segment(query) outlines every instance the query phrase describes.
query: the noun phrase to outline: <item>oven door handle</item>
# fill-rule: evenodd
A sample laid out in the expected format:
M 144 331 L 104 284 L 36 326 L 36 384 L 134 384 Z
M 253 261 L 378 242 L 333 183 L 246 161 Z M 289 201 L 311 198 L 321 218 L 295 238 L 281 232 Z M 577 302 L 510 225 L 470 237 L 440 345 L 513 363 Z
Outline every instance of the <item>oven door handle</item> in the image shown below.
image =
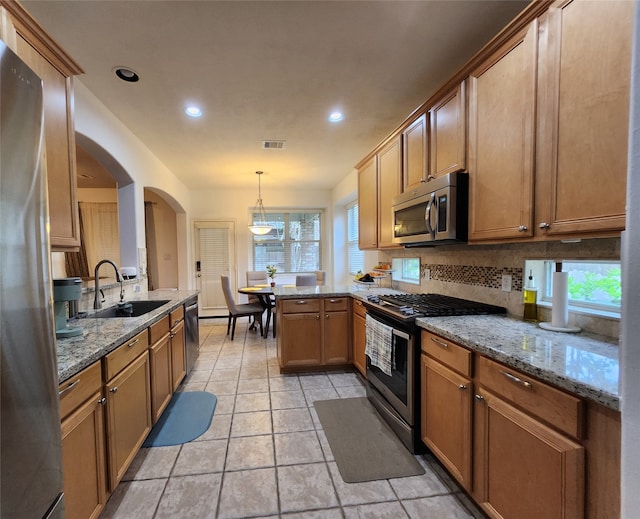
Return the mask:
M 392 332 L 392 334 L 402 338 L 408 341 L 410 340 L 410 335 L 406 333 L 399 330 L 393 329 Z

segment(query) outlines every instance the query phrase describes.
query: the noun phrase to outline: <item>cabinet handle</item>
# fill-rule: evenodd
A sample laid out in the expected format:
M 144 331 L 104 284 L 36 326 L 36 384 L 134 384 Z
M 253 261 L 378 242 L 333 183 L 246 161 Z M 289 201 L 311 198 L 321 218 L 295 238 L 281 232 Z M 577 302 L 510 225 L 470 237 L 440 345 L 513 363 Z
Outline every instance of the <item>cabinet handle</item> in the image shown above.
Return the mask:
M 427 180 L 427 181 L 431 181 L 432 180 L 436 178 L 432 175 L 428 175 Z
M 361 301 L 357 300 L 356 299 L 355 304 L 359 306 L 363 306 L 363 303 Z
M 117 386 L 112 388 L 109 391 L 112 393 L 116 393 L 118 391 L 118 387 Z
M 541 222 L 539 225 L 539 228 L 545 230 L 543 229 L 548 229 L 550 228 L 550 224 L 545 222 Z
M 135 340 L 130 342 L 130 343 L 126 346 L 130 348 L 134 346 L 135 344 L 139 342 L 139 339 L 135 339 Z
M 475 397 L 476 400 L 480 402 L 484 401 L 484 397 L 482 395 L 478 394 L 476 394 Z
M 326 314 L 325 318 L 326 316 L 326 319 L 329 319 L 329 314 Z
M 528 229 L 528 227 L 524 225 L 520 225 L 518 228 L 518 231 L 521 232 L 526 232 Z
M 105 405 L 106 401 L 106 399 L 107 398 L 103 397 L 99 399 L 97 403 L 101 405 Z
M 431 340 L 440 346 L 444 348 L 448 348 L 449 347 L 448 344 L 438 340 L 433 337 L 431 337 Z
M 319 320 L 320 319 L 320 315 L 316 315 L 315 318 L 317 320 Z
M 532 389 L 532 384 L 508 372 L 502 371 L 499 372 L 509 380 L 528 389 Z
M 307 301 L 305 300 L 300 300 L 296 302 L 296 304 L 300 305 L 304 305 L 307 304 Z
M 176 334 L 172 332 L 170 334 L 170 338 L 174 338 L 177 334 Z
M 330 298 L 329 303 L 336 303 L 339 301 L 335 299 L 331 299 Z
M 174 322 L 172 326 L 171 326 L 172 328 L 178 325 L 183 319 L 181 319 L 183 318 L 179 319 L 175 321 Z
M 59 392 L 59 397 L 61 397 L 68 392 L 74 389 L 80 383 L 80 379 L 78 379 L 73 382 L 69 384 L 66 388 L 60 391 Z
M 458 386 L 459 390 L 464 391 L 467 389 L 467 385 L 461 384 Z

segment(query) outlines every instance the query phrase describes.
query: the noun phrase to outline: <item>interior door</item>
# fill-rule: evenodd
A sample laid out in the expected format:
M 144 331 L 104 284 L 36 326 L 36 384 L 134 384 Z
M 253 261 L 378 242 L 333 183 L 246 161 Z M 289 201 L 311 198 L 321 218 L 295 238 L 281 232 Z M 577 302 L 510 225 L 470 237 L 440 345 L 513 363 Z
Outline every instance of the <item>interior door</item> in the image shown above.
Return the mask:
M 196 287 L 200 290 L 199 299 L 200 316 L 225 316 L 228 312 L 221 286 L 220 276 L 224 275 L 229 277 L 233 285 L 237 279 L 235 261 L 235 223 L 228 221 L 195 221 L 194 226 L 195 237 L 194 242 L 196 267 L 195 271 L 196 277 Z M 232 290 L 236 287 L 232 286 Z

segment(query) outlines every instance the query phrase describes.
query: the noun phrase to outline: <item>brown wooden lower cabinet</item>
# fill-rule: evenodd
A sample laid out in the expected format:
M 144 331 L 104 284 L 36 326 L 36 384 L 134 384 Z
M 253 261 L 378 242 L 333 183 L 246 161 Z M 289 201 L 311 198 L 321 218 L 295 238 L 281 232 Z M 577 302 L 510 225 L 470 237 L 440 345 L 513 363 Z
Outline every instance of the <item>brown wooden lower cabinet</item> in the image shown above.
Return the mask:
M 474 435 L 474 498 L 490 517 L 498 519 L 579 519 L 584 517 L 584 472 L 585 455 L 583 446 L 559 433 L 482 388 L 477 388 L 476 395 Z
M 361 300 L 353 299 L 353 324 L 353 365 L 359 370 L 362 375 L 366 377 L 366 357 L 365 353 L 366 345 L 366 311 L 364 305 Z
M 171 357 L 170 336 L 168 332 L 154 343 L 149 349 L 150 357 L 151 397 L 152 415 L 152 423 L 155 424 L 168 404 L 172 396 L 173 392 L 172 371 Z
M 172 327 L 170 335 L 171 364 L 173 391 L 176 390 L 186 375 L 186 363 L 185 340 L 184 320 L 182 318 L 180 322 Z

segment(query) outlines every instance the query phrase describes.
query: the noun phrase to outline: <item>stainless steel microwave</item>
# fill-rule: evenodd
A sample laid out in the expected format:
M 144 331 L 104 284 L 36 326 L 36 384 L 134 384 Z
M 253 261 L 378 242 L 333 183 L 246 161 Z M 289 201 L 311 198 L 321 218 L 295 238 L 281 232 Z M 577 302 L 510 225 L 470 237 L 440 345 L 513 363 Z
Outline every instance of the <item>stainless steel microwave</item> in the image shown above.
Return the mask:
M 406 247 L 417 246 L 430 246 L 440 244 L 460 242 L 466 242 L 468 226 L 468 174 L 464 172 L 451 173 L 422 184 L 403 193 L 393 198 L 392 202 L 393 218 L 393 243 L 400 244 Z

